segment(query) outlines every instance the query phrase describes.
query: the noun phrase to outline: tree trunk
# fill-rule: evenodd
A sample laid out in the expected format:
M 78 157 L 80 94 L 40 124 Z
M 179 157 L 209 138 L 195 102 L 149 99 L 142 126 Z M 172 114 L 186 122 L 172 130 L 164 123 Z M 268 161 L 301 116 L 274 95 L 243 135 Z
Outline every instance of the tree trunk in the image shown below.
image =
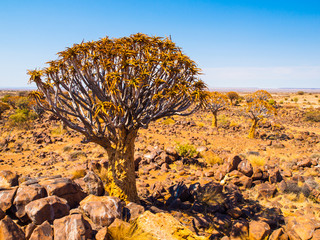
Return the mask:
M 115 196 L 120 197 L 122 200 L 139 203 L 139 200 L 137 192 L 135 170 L 134 161 L 134 157 L 135 139 L 137 135 L 137 131 L 135 130 L 127 131 L 129 130 L 121 130 L 119 136 L 119 141 L 117 145 L 111 148 L 106 148 L 108 154 L 109 160 L 109 166 L 108 170 L 110 174 L 109 182 L 107 182 L 106 188 L 109 190 L 109 194 Z
M 212 126 L 215 127 L 217 127 L 217 112 L 213 112 Z
M 255 138 L 255 132 L 258 121 L 258 119 L 253 119 L 252 125 L 250 129 L 250 131 L 248 137 L 252 139 Z

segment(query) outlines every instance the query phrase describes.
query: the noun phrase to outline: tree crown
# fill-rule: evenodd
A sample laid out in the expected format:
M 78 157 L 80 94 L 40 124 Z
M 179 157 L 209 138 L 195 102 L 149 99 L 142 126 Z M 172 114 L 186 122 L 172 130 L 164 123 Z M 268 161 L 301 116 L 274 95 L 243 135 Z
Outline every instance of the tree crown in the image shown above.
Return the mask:
M 58 60 L 48 62 L 49 66 L 41 70 L 28 71 L 31 81 L 37 84 L 38 89 L 46 98 L 48 105 L 43 107 L 59 116 L 68 126 L 90 137 L 107 136 L 116 140 L 116 129 L 123 129 L 129 130 L 147 126 L 151 121 L 176 114 L 189 114 L 193 111 L 185 112 L 196 102 L 203 102 L 205 85 L 197 76 L 201 73 L 195 62 L 188 57 L 168 38 L 152 37 L 139 33 L 128 37 L 111 39 L 107 37 L 91 42 L 83 42 L 58 53 Z M 40 105 L 40 95 L 34 94 Z M 195 104 L 193 110 L 197 109 L 199 105 Z
M 206 108 L 212 111 L 212 112 L 216 112 L 222 110 L 224 110 L 230 104 L 226 95 L 216 91 L 214 92 L 209 92 L 206 101 Z

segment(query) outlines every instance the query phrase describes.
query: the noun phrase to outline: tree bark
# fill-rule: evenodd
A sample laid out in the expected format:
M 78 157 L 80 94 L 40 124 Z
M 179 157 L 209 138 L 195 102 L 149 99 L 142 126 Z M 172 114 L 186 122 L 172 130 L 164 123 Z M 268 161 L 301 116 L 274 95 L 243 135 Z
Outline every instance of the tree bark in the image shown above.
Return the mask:
M 109 167 L 108 171 L 111 171 L 112 177 L 107 184 L 111 184 L 117 188 L 117 190 L 113 189 L 115 191 L 108 194 L 119 197 L 126 201 L 134 202 L 139 203 L 139 198 L 137 192 L 135 171 L 134 160 L 135 139 L 137 135 L 137 130 L 133 130 L 129 131 L 125 129 L 122 130 L 120 130 L 119 137 L 119 141 L 117 145 L 111 148 L 106 148 L 108 154 L 109 160 Z
M 255 134 L 256 128 L 258 121 L 258 119 L 253 119 L 252 125 L 250 129 L 248 137 L 252 139 L 255 138 Z
M 213 112 L 212 126 L 215 127 L 217 127 L 217 112 Z

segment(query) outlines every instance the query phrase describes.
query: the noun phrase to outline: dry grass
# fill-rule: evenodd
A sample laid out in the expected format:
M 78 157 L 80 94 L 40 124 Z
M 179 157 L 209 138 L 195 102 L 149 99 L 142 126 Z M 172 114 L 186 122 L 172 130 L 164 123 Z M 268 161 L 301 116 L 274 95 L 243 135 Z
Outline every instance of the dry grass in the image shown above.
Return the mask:
M 247 158 L 253 167 L 260 167 L 265 165 L 266 163 L 266 159 L 264 157 L 260 156 L 253 155 L 249 155 Z

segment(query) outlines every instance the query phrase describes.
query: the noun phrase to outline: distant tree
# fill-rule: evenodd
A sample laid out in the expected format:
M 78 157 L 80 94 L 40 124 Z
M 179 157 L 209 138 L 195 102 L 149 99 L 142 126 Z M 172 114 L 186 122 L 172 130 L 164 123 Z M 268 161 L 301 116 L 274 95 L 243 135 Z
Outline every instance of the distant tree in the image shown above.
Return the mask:
M 140 128 L 147 128 L 150 122 L 165 117 L 175 115 L 188 115 L 198 110 L 204 98 L 206 86 L 197 76 L 200 70 L 190 58 L 183 54 L 180 48 L 168 38 L 152 37 L 140 33 L 127 37 L 110 39 L 107 37 L 97 41 L 78 44 L 59 53 L 58 60 L 48 62 L 49 66 L 42 70 L 34 70 L 28 72 L 31 81 L 36 83 L 39 92 L 43 93 L 49 106 L 41 106 L 56 115 L 70 128 L 82 133 L 88 142 L 94 142 L 100 145 L 106 150 L 109 160 L 109 171 L 111 175 L 111 181 L 108 186 L 110 195 L 116 195 L 127 201 L 139 202 L 136 185 L 134 162 L 134 142 Z M 38 94 L 34 93 L 35 97 L 40 105 Z
M 247 105 L 246 110 L 247 115 L 252 121 L 252 125 L 250 129 L 248 137 L 250 138 L 254 138 L 256 129 L 258 123 L 261 119 L 269 117 L 275 114 L 276 114 L 276 109 L 269 103 L 268 98 L 263 97 L 263 95 L 261 95 L 262 91 L 258 91 L 247 97 L 250 101 L 247 101 Z
M 9 110 L 10 108 L 10 106 L 8 104 L 1 101 L 0 102 L 0 120 L 2 115 L 6 110 Z
M 239 99 L 239 97 L 238 93 L 234 92 L 235 91 L 231 91 L 227 93 L 227 97 L 230 99 L 231 105 L 232 105 L 234 106 L 237 99 Z
M 265 90 L 259 90 L 257 91 L 252 94 L 247 95 L 245 98 L 246 102 L 249 103 L 247 102 L 251 102 L 255 99 L 258 99 L 264 101 L 268 101 L 271 97 L 272 99 L 272 95 L 268 92 Z
M 218 92 L 212 92 L 208 94 L 208 97 L 206 103 L 206 108 L 210 110 L 211 111 L 213 115 L 212 126 L 217 127 L 217 116 L 218 112 L 223 110 L 227 108 L 229 104 L 229 101 L 226 95 Z

